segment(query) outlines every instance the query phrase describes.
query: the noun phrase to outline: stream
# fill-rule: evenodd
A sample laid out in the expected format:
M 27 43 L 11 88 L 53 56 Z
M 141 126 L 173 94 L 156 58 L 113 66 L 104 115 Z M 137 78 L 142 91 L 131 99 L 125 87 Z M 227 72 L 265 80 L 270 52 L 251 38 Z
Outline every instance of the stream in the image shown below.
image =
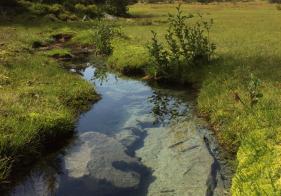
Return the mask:
M 156 85 L 150 85 L 146 82 L 139 80 L 120 77 L 103 69 L 90 66 L 81 72 L 85 79 L 91 81 L 102 98 L 99 102 L 95 103 L 89 111 L 81 115 L 77 122 L 75 136 L 68 145 L 59 151 L 47 156 L 33 167 L 30 173 L 14 187 L 10 194 L 14 196 L 47 196 L 51 195 L 66 196 L 143 196 L 147 195 L 152 196 L 174 196 L 227 195 L 227 186 L 221 172 L 221 167 L 216 158 L 216 146 L 212 134 L 208 129 L 205 121 L 197 117 L 195 112 L 194 93 L 186 88 L 167 87 Z

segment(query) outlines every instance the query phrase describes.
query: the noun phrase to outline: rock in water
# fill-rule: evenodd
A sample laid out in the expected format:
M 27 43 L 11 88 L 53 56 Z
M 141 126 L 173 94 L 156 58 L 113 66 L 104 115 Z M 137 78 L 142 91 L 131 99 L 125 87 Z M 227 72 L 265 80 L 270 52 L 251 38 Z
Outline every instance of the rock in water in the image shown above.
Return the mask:
M 115 135 L 115 138 L 125 146 L 128 148 L 131 148 L 140 138 L 141 131 L 136 128 L 127 128 L 123 130 L 119 133 Z
M 81 135 L 79 143 L 72 149 L 70 154 L 66 157 L 65 162 L 67 172 L 70 177 L 78 179 L 86 177 L 87 178 L 91 178 L 96 181 L 107 182 L 103 184 L 108 184 L 109 189 L 113 187 L 120 189 L 137 189 L 139 185 L 140 181 L 140 174 L 135 171 L 129 169 L 125 166 L 136 165 L 141 165 L 136 158 L 131 157 L 125 153 L 127 148 L 115 139 L 107 136 L 103 134 L 94 132 L 88 132 Z M 118 167 L 119 164 L 125 167 Z
M 210 155 L 203 138 L 198 131 L 195 122 L 192 120 L 184 120 L 173 125 L 169 128 L 164 127 L 147 129 L 147 136 L 144 143 L 144 147 L 137 151 L 136 155 L 142 159 L 142 163 L 149 167 L 153 170 L 153 175 L 156 179 L 150 184 L 147 196 L 161 195 L 170 196 L 195 196 L 206 195 L 209 188 L 207 184 L 211 171 L 211 167 L 214 161 L 213 157 Z

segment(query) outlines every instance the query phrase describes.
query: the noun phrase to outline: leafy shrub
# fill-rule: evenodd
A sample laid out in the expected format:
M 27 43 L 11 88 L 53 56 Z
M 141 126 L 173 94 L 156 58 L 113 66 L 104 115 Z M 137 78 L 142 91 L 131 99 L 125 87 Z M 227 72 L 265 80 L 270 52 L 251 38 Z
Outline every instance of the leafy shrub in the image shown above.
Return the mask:
M 128 10 L 127 5 L 128 7 L 129 2 L 126 0 L 106 0 L 105 3 L 105 9 L 108 13 L 113 15 L 122 16 L 126 15 L 126 14 Z
M 43 15 L 48 14 L 48 6 L 40 3 L 36 3 L 32 4 L 29 5 L 31 5 L 29 9 L 32 13 L 40 15 Z
M 75 11 L 76 11 L 81 15 L 86 15 L 90 17 L 95 17 L 99 15 L 99 11 L 97 6 L 93 4 L 94 5 L 86 5 L 79 3 L 75 5 Z
M 93 32 L 93 37 L 97 52 L 97 54 L 105 55 L 109 55 L 111 54 L 113 49 L 112 46 L 112 42 L 114 35 L 116 32 L 116 26 L 111 25 L 104 22 L 99 22 L 96 28 Z
M 31 3 L 25 2 L 25 4 L 24 5 L 29 7 L 29 10 L 33 13 L 38 15 L 42 15 L 53 14 L 57 16 L 58 15 L 64 12 L 65 12 L 64 7 L 62 5 L 58 4 L 53 4 L 51 5 L 39 3 Z
M 64 9 L 62 5 L 58 4 L 53 4 L 49 6 L 48 7 L 48 12 L 53 14 L 57 15 L 64 11 Z
M 170 15 L 168 20 L 169 22 L 169 28 L 165 36 L 166 46 L 158 41 L 156 32 L 152 32 L 153 34 L 152 42 L 149 47 L 149 51 L 154 65 L 153 74 L 155 78 L 162 78 L 166 79 L 179 80 L 183 81 L 188 72 L 196 66 L 207 63 L 211 60 L 211 56 L 214 52 L 215 48 L 214 44 L 210 42 L 209 35 L 209 31 L 212 25 L 212 20 L 209 22 L 203 21 L 202 16 L 199 14 L 200 20 L 196 22 L 192 25 L 186 22 L 195 17 L 193 15 L 185 16 L 182 13 L 180 5 L 177 8 L 177 14 L 174 16 Z
M 137 2 L 136 0 L 92 0 L 93 3 L 95 3 L 103 9 L 103 11 L 104 11 L 110 14 L 118 16 L 123 16 L 127 15 L 128 8 L 127 7 L 129 4 Z

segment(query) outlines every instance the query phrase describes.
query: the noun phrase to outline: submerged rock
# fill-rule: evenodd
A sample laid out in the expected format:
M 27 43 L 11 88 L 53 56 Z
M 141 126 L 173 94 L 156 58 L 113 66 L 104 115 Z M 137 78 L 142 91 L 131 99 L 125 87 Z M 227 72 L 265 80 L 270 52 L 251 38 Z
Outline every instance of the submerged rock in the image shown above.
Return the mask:
M 202 136 L 198 131 L 194 120 L 184 120 L 182 121 L 170 126 L 170 128 L 155 128 L 147 129 L 147 136 L 144 143 L 144 147 L 137 151 L 137 156 L 141 158 L 143 163 L 154 171 L 152 175 L 156 178 L 150 185 L 148 191 L 148 195 L 189 195 L 202 196 L 207 194 L 210 188 L 208 184 L 209 179 L 212 172 L 212 164 L 215 162 L 211 154 L 210 154 Z
M 120 133 L 116 134 L 115 138 L 119 141 L 125 146 L 128 148 L 132 147 L 140 138 L 139 136 L 135 134 L 133 130 L 128 128 L 129 129 L 122 130 Z
M 140 174 L 132 169 L 127 169 L 132 165 L 140 165 L 137 159 L 130 156 L 126 154 L 126 147 L 114 138 L 106 136 L 106 135 L 94 132 L 88 132 L 81 135 L 79 143 L 71 150 L 71 152 L 65 159 L 66 170 L 68 171 L 68 175 L 73 178 L 81 178 L 85 177 L 94 179 L 96 181 L 103 181 L 111 187 L 123 189 L 134 189 L 138 188 L 140 181 Z

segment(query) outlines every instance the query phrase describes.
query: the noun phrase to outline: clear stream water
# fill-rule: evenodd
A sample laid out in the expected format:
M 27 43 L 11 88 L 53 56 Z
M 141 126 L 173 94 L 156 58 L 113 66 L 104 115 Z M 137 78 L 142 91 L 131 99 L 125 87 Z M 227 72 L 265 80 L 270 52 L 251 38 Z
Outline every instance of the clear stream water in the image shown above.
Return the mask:
M 102 99 L 93 105 L 89 111 L 81 115 L 77 123 L 76 130 L 77 134 L 70 144 L 56 153 L 49 155 L 39 162 L 23 180 L 16 185 L 10 194 L 17 196 L 59 195 L 64 196 L 72 196 L 76 195 L 85 196 L 114 195 L 118 196 L 135 195 L 213 195 L 214 191 L 210 184 L 210 176 L 214 167 L 214 158 L 209 152 L 203 138 L 198 131 L 189 132 L 186 140 L 182 140 L 185 136 L 172 141 L 169 140 L 174 137 L 169 133 L 171 129 L 185 134 L 185 128 L 190 125 L 182 125 L 180 129 L 170 124 L 178 125 L 184 116 L 194 117 L 193 103 L 194 97 L 190 91 L 173 87 L 168 88 L 156 86 L 150 86 L 145 82 L 138 80 L 121 77 L 103 70 L 92 67 L 89 67 L 82 71 L 83 77 L 93 83 Z M 181 182 L 173 185 L 173 178 L 187 182 L 178 187 Z M 180 145 L 185 145 L 186 150 L 173 150 Z M 175 168 L 170 170 L 170 163 L 180 168 Z M 187 192 L 182 186 L 189 187 Z M 163 179 L 172 180 L 164 183 Z M 181 171 L 185 166 L 190 168 Z M 169 182 L 173 187 L 169 188 Z M 196 189 L 190 188 L 196 186 Z

